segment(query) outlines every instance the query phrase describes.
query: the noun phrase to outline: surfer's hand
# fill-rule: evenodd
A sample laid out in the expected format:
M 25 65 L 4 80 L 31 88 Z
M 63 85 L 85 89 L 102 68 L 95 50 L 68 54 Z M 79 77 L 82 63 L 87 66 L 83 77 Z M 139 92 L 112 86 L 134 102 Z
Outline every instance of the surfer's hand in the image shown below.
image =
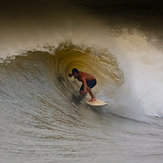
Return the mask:
M 70 77 L 74 76 L 73 75 L 69 73 L 68 76 Z
M 85 95 L 86 94 L 89 92 L 86 90 L 83 91 Z

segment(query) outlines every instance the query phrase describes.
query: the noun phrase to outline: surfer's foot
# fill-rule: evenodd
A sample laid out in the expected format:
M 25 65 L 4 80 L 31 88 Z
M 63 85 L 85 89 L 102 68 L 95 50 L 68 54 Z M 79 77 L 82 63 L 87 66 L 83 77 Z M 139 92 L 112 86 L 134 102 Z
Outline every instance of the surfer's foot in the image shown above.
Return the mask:
M 96 98 L 90 98 L 92 99 L 88 101 L 90 102 L 92 102 L 96 101 Z

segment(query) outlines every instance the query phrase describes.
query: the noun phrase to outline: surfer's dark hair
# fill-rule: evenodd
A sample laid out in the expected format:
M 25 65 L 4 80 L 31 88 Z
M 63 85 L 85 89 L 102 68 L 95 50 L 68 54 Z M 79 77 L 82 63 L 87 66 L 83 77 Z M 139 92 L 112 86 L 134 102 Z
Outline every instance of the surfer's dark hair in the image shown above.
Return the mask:
M 75 69 L 72 69 L 72 74 L 76 73 L 75 72 L 79 73 L 78 69 L 77 68 L 73 68 Z

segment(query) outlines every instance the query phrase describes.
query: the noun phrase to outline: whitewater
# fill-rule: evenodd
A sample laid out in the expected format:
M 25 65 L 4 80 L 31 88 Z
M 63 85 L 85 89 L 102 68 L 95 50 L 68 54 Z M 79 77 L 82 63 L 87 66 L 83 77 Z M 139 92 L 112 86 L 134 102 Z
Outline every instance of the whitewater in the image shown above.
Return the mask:
M 96 4 L 76 1 L 58 2 L 47 1 L 33 2 L 29 1 L 19 2 L 21 1 L 9 4 L 5 2 L 1 4 L 0 19 L 0 105 L 0 162 L 4 163 L 35 162 L 33 163 L 58 162 L 103 162 L 126 162 L 161 163 L 163 158 L 162 132 L 163 124 L 163 102 L 162 98 L 163 90 L 163 76 L 162 17 L 162 7 L 144 5 L 130 4 L 120 4 L 112 5 L 105 2 Z M 98 107 L 92 107 L 87 105 L 79 95 L 80 82 L 73 78 L 69 78 L 68 75 L 74 67 L 82 71 L 89 73 L 96 77 L 97 81 L 97 86 L 92 89 L 95 97 L 108 103 L 108 106 Z

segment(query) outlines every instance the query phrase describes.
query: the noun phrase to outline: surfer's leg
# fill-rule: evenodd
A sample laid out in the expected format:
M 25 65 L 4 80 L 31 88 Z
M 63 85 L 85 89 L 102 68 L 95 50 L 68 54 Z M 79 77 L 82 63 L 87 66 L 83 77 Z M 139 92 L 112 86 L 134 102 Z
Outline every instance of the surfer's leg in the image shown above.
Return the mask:
M 96 99 L 93 94 L 90 88 L 87 86 L 86 90 L 88 91 L 91 97 L 91 100 L 88 101 L 90 102 L 96 101 Z
M 89 93 L 91 97 L 91 100 L 88 102 L 92 102 L 97 100 L 96 99 L 93 94 L 91 88 L 93 88 L 96 84 L 96 82 L 97 84 L 96 79 L 92 80 L 91 80 L 87 82 L 87 88 L 86 89 Z

